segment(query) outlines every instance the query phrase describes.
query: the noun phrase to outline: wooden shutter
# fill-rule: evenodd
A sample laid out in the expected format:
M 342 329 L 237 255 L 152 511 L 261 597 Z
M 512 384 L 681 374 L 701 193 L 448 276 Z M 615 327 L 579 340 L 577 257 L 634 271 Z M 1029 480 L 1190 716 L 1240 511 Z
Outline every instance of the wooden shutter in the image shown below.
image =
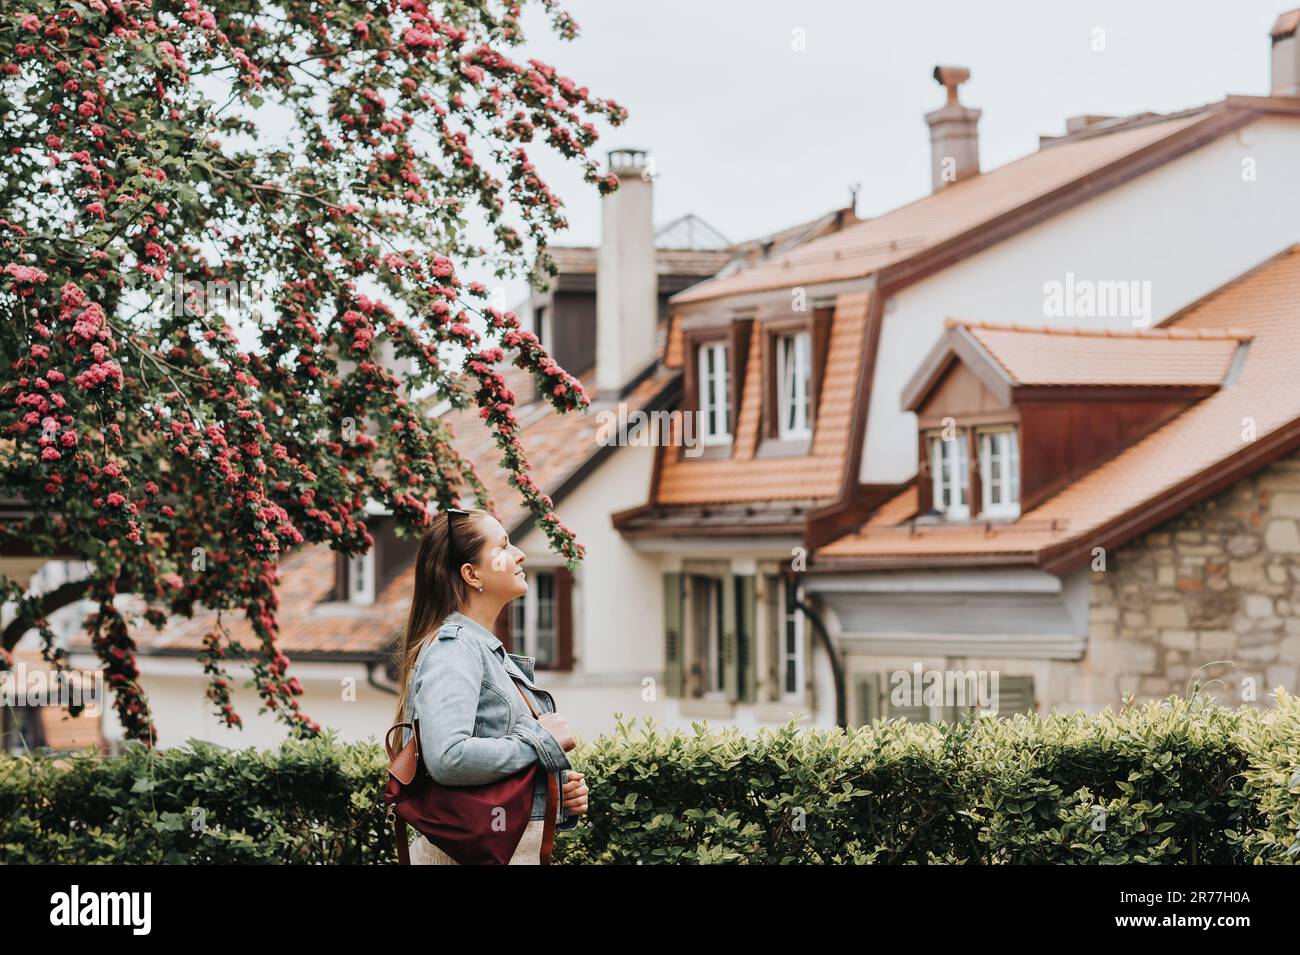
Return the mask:
M 556 657 L 553 669 L 568 671 L 573 670 L 573 614 L 572 609 L 573 573 L 565 567 L 560 567 L 555 570 Z
M 998 716 L 1010 716 L 1016 713 L 1032 714 L 1036 711 L 1033 680 L 1033 676 L 1000 676 L 998 688 Z
M 856 725 L 867 725 L 882 715 L 880 692 L 880 676 L 877 672 L 857 673 L 854 678 L 854 684 L 857 707 L 856 711 L 857 715 Z
M 781 695 L 781 676 L 779 667 L 780 655 L 780 641 L 783 637 L 784 622 L 781 615 L 781 590 L 783 583 L 779 576 L 767 576 L 765 582 L 766 636 L 767 675 L 766 698 L 770 701 L 777 701 Z
M 738 653 L 738 637 L 737 578 L 732 573 L 726 573 L 721 579 L 721 592 L 722 615 L 721 628 L 723 663 L 723 684 L 726 698 L 733 701 L 738 699 L 739 678 Z
M 739 689 L 739 699 L 744 702 L 753 702 L 757 699 L 756 688 L 757 673 L 756 656 L 756 579 L 754 575 L 736 575 L 737 624 L 737 642 Z
M 892 697 L 895 686 L 888 674 L 882 674 L 880 681 L 880 691 L 882 702 L 883 715 L 889 719 L 901 718 L 911 722 L 921 723 L 930 722 L 931 718 L 931 713 L 929 705 L 923 702 L 906 705 L 900 705 L 893 702 Z M 910 681 L 911 674 L 907 673 Z
M 681 697 L 683 690 L 683 655 L 684 651 L 683 628 L 683 590 L 684 576 L 679 573 L 668 573 L 663 575 L 664 597 L 665 668 L 664 673 L 664 693 L 670 697 Z
M 823 390 L 823 380 L 828 356 L 832 317 L 834 312 L 834 306 L 814 308 L 810 324 L 810 405 L 811 411 L 809 425 L 815 429 Z

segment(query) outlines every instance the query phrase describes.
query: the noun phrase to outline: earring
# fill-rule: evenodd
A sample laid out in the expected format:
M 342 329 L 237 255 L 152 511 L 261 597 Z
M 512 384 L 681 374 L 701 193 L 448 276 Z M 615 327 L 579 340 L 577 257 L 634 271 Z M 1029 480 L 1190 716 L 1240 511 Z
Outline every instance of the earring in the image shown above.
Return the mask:
M 482 585 L 479 585 L 477 589 L 479 590 L 477 591 L 481 593 L 485 590 L 484 589 Z

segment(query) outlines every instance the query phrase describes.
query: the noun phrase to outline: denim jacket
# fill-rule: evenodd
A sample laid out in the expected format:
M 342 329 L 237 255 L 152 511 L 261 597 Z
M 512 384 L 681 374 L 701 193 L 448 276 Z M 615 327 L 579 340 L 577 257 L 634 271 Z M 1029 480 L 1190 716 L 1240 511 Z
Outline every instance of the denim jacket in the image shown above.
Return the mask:
M 563 786 L 571 764 L 556 738 L 532 715 L 520 694 L 520 685 L 538 713 L 556 711 L 553 696 L 533 683 L 533 658 L 506 653 L 500 640 L 482 625 L 457 611 L 448 616 L 434 637 L 422 648 L 413 671 L 406 720 L 420 719 L 420 748 L 427 771 L 436 782 L 446 785 L 474 785 L 495 781 L 540 761 L 546 771 L 557 777 L 560 795 L 556 828 L 561 831 L 575 827 L 579 817 L 568 813 L 563 804 Z M 544 820 L 547 792 L 546 777 L 539 774 L 530 820 Z M 410 728 L 403 729 L 403 746 L 410 737 Z

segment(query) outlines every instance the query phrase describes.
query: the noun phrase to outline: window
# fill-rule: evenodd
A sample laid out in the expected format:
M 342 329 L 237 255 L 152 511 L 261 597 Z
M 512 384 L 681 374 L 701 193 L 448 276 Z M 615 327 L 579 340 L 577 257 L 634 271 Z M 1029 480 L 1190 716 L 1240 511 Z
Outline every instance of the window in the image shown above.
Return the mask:
M 726 444 L 731 440 L 730 407 L 729 394 L 730 378 L 727 360 L 727 345 L 725 341 L 705 343 L 699 348 L 699 385 L 700 441 L 706 445 Z
M 533 657 L 537 668 L 544 669 L 554 667 L 557 659 L 558 617 L 557 594 L 557 574 L 553 571 L 537 571 L 530 574 L 531 578 L 528 592 L 510 605 L 512 614 L 510 631 L 515 653 Z
M 348 578 L 348 601 L 354 604 L 367 605 L 374 603 L 374 547 L 366 553 L 349 557 L 347 566 Z
M 930 459 L 929 463 L 932 481 L 932 508 L 950 518 L 968 518 L 970 513 L 968 494 L 968 461 L 966 432 L 960 428 L 946 436 L 938 431 L 929 436 Z
M 1029 675 L 1006 675 L 972 670 L 969 676 L 955 682 L 951 690 L 935 687 L 927 692 L 925 685 L 915 687 L 910 672 L 900 675 L 900 671 L 858 672 L 854 677 L 857 725 L 866 725 L 879 718 L 904 720 L 917 723 L 934 722 L 954 723 L 980 715 L 1008 718 L 1018 713 L 1031 714 L 1037 712 L 1033 677 Z M 981 709 L 980 702 L 989 702 L 989 709 Z
M 811 374 L 810 335 L 806 331 L 776 336 L 777 432 L 780 439 L 794 439 L 810 437 L 810 382 Z
M 725 661 L 723 656 L 722 579 L 694 574 L 690 579 L 689 591 L 691 636 L 690 647 L 690 678 L 689 695 L 710 699 L 725 698 Z
M 1018 445 L 1016 432 L 1012 429 L 985 431 L 980 434 L 981 512 L 992 517 L 1015 517 L 1019 515 L 1019 502 L 1020 484 Z
M 804 695 L 804 616 L 798 608 L 798 587 L 794 579 L 783 580 L 781 615 L 781 632 L 779 669 L 781 699 L 802 701 Z

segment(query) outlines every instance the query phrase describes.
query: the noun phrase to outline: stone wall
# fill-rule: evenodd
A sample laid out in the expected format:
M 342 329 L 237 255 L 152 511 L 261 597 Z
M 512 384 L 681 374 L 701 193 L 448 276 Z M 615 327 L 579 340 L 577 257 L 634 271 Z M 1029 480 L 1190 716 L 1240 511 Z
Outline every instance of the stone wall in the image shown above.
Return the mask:
M 1091 571 L 1090 640 L 1084 660 L 1066 677 L 1062 705 L 1094 709 L 1099 704 L 1117 705 L 1125 692 L 1140 700 L 1187 694 L 1194 681 L 1227 705 L 1269 705 L 1272 688 L 1279 684 L 1296 693 L 1300 650 L 1300 453 L 1276 462 L 1224 492 L 1106 555 L 1106 569 Z

